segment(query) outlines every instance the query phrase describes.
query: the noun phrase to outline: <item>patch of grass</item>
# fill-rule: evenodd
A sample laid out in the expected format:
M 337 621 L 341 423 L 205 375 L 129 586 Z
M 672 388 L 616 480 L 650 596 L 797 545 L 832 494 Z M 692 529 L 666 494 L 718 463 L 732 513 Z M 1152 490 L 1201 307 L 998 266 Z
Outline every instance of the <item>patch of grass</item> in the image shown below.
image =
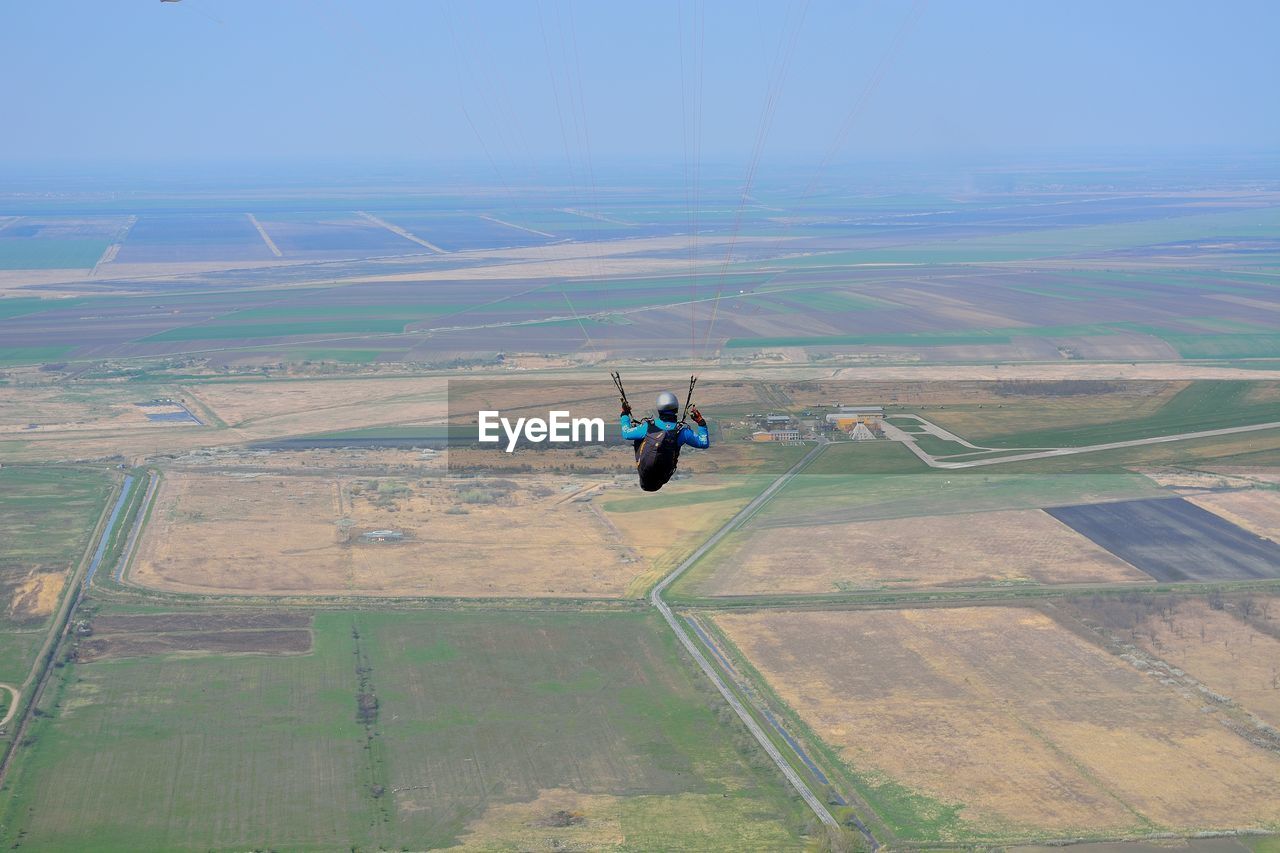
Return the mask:
M 3 840 L 48 849 L 135 850 L 421 848 L 449 846 L 492 805 L 528 802 L 548 788 L 655 799 L 625 826 L 627 848 L 656 850 L 675 838 L 697 849 L 730 849 L 747 836 L 768 850 L 800 847 L 801 808 L 728 710 L 713 711 L 715 698 L 679 656 L 674 639 L 652 613 L 328 613 L 315 617 L 315 651 L 306 656 L 119 659 L 67 667 L 65 687 L 33 731 L 35 742 L 23 752 L 0 803 Z M 682 810 L 659 807 L 691 794 L 723 802 L 736 821 L 682 822 Z
M 854 263 L 966 263 L 1016 260 L 1093 254 L 1121 249 L 1214 237 L 1240 238 L 1273 237 L 1280 220 L 1280 206 L 1267 209 L 1168 217 L 1143 221 L 1042 229 L 1019 233 L 910 244 L 899 247 L 815 255 L 777 261 L 778 265 L 796 267 L 833 266 Z
M 4 466 L 0 471 L 0 598 L 7 603 L 12 587 L 31 571 L 64 571 L 73 569 L 83 555 L 113 488 L 111 477 L 103 470 L 53 466 Z
M 885 474 L 865 473 L 836 476 L 816 475 L 807 470 L 792 480 L 743 526 L 789 526 L 936 515 L 1064 505 L 1109 499 L 1151 497 L 1161 494 L 1161 490 L 1147 478 L 1115 468 L 1084 473 L 1060 472 L 1053 476 L 1037 473 L 1008 473 L 1002 468 L 978 468 L 954 471 L 927 469 L 917 474 Z
M 64 308 L 74 304 L 80 300 L 61 300 L 20 297 L 16 298 L 0 298 L 0 320 L 14 317 L 30 315 L 55 308 Z
M 797 309 L 803 310 L 841 313 L 879 309 L 892 307 L 890 303 L 871 297 L 839 290 L 787 290 L 785 291 L 766 291 L 758 297 L 751 297 L 751 301 L 758 301 L 768 298 L 771 303 L 780 303 L 784 305 L 792 305 Z
M 292 350 L 286 354 L 289 361 L 331 361 L 335 362 L 365 364 L 373 362 L 382 354 L 383 350 L 351 349 L 309 349 L 305 350 Z
M 241 324 L 221 322 L 209 325 L 197 325 L 175 328 L 139 339 L 143 342 L 180 342 L 206 340 L 231 340 L 244 342 L 254 340 L 308 335 L 382 333 L 401 333 L 412 320 L 401 317 L 382 318 L 374 317 L 352 317 L 347 319 Z
M 1251 392 L 1260 385 L 1244 380 L 1203 380 L 1192 383 L 1155 411 L 1137 418 L 1075 427 L 1063 426 L 1045 430 L 1031 430 L 992 437 L 979 442 L 1001 447 L 1074 447 L 1266 422 L 1280 421 L 1280 399 L 1259 399 Z
M 925 472 L 929 470 L 920 459 L 910 452 L 902 443 L 885 440 L 859 442 L 845 441 L 834 443 L 820 454 L 805 470 L 803 476 L 838 475 L 901 474 Z
M 602 503 L 602 507 L 606 512 L 617 513 L 638 512 L 675 507 L 695 506 L 706 503 L 728 500 L 738 500 L 749 501 L 772 481 L 773 477 L 748 477 L 738 484 L 716 488 L 691 491 L 683 491 L 668 488 L 656 493 L 646 493 L 640 496 L 617 499 Z

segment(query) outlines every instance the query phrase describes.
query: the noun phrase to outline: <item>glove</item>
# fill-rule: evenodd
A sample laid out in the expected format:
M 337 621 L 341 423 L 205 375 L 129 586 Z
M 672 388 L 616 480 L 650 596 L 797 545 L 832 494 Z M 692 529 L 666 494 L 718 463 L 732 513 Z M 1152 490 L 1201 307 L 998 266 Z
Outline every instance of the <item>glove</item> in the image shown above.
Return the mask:
M 621 406 L 621 415 L 631 415 L 632 411 L 628 403 L 623 402 Z
M 703 427 L 706 427 L 706 422 L 697 407 L 693 407 L 690 411 L 690 415 L 694 422 Z

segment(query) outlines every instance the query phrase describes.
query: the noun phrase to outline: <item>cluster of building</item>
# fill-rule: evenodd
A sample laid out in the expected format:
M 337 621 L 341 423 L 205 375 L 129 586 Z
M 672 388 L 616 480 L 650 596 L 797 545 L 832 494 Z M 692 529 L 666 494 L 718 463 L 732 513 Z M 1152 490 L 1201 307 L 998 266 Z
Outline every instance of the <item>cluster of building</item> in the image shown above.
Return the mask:
M 778 414 L 754 414 L 750 416 L 757 428 L 749 437 L 754 441 L 768 441 L 791 442 L 822 437 L 858 440 L 870 440 L 883 437 L 883 406 L 836 406 L 833 411 L 822 414 L 808 410 L 798 417 Z

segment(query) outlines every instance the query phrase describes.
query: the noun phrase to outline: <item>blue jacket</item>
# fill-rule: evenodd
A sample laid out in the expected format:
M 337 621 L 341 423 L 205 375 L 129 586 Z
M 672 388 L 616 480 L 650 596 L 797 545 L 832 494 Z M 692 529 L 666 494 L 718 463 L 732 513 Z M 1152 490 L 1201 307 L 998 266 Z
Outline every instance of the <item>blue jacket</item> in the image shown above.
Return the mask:
M 678 437 L 678 444 L 682 446 L 686 445 L 701 449 L 709 448 L 709 436 L 707 427 L 694 425 L 693 429 L 687 425 L 680 430 Z M 622 414 L 620 419 L 622 439 L 635 440 L 643 439 L 647 433 L 647 426 L 641 419 L 633 424 L 631 416 L 627 414 Z M 660 428 L 667 431 L 674 430 L 678 425 L 656 417 L 652 421 Z

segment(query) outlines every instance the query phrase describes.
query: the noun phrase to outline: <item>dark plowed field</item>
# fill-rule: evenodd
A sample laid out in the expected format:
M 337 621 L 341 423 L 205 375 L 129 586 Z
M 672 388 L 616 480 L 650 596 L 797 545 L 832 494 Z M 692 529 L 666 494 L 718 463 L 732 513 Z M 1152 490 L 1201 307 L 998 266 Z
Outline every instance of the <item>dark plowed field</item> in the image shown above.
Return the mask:
M 1280 545 L 1241 528 L 1206 510 L 1180 499 L 1148 499 L 1045 509 L 1049 514 L 1159 581 L 1197 581 L 1236 580 L 1280 577 Z
M 82 641 L 79 646 L 78 659 L 83 662 L 115 658 L 181 653 L 225 654 L 229 653 L 290 654 L 309 652 L 312 646 L 312 632 L 305 630 L 233 630 L 229 631 L 205 631 L 148 635 L 138 634 L 122 634 L 95 636 Z
M 137 633 L 158 633 L 252 629 L 300 629 L 311 628 L 312 614 L 304 612 L 255 611 L 242 611 L 221 613 L 200 612 L 192 613 L 111 614 L 94 617 L 92 621 L 94 632 L 100 634 Z

